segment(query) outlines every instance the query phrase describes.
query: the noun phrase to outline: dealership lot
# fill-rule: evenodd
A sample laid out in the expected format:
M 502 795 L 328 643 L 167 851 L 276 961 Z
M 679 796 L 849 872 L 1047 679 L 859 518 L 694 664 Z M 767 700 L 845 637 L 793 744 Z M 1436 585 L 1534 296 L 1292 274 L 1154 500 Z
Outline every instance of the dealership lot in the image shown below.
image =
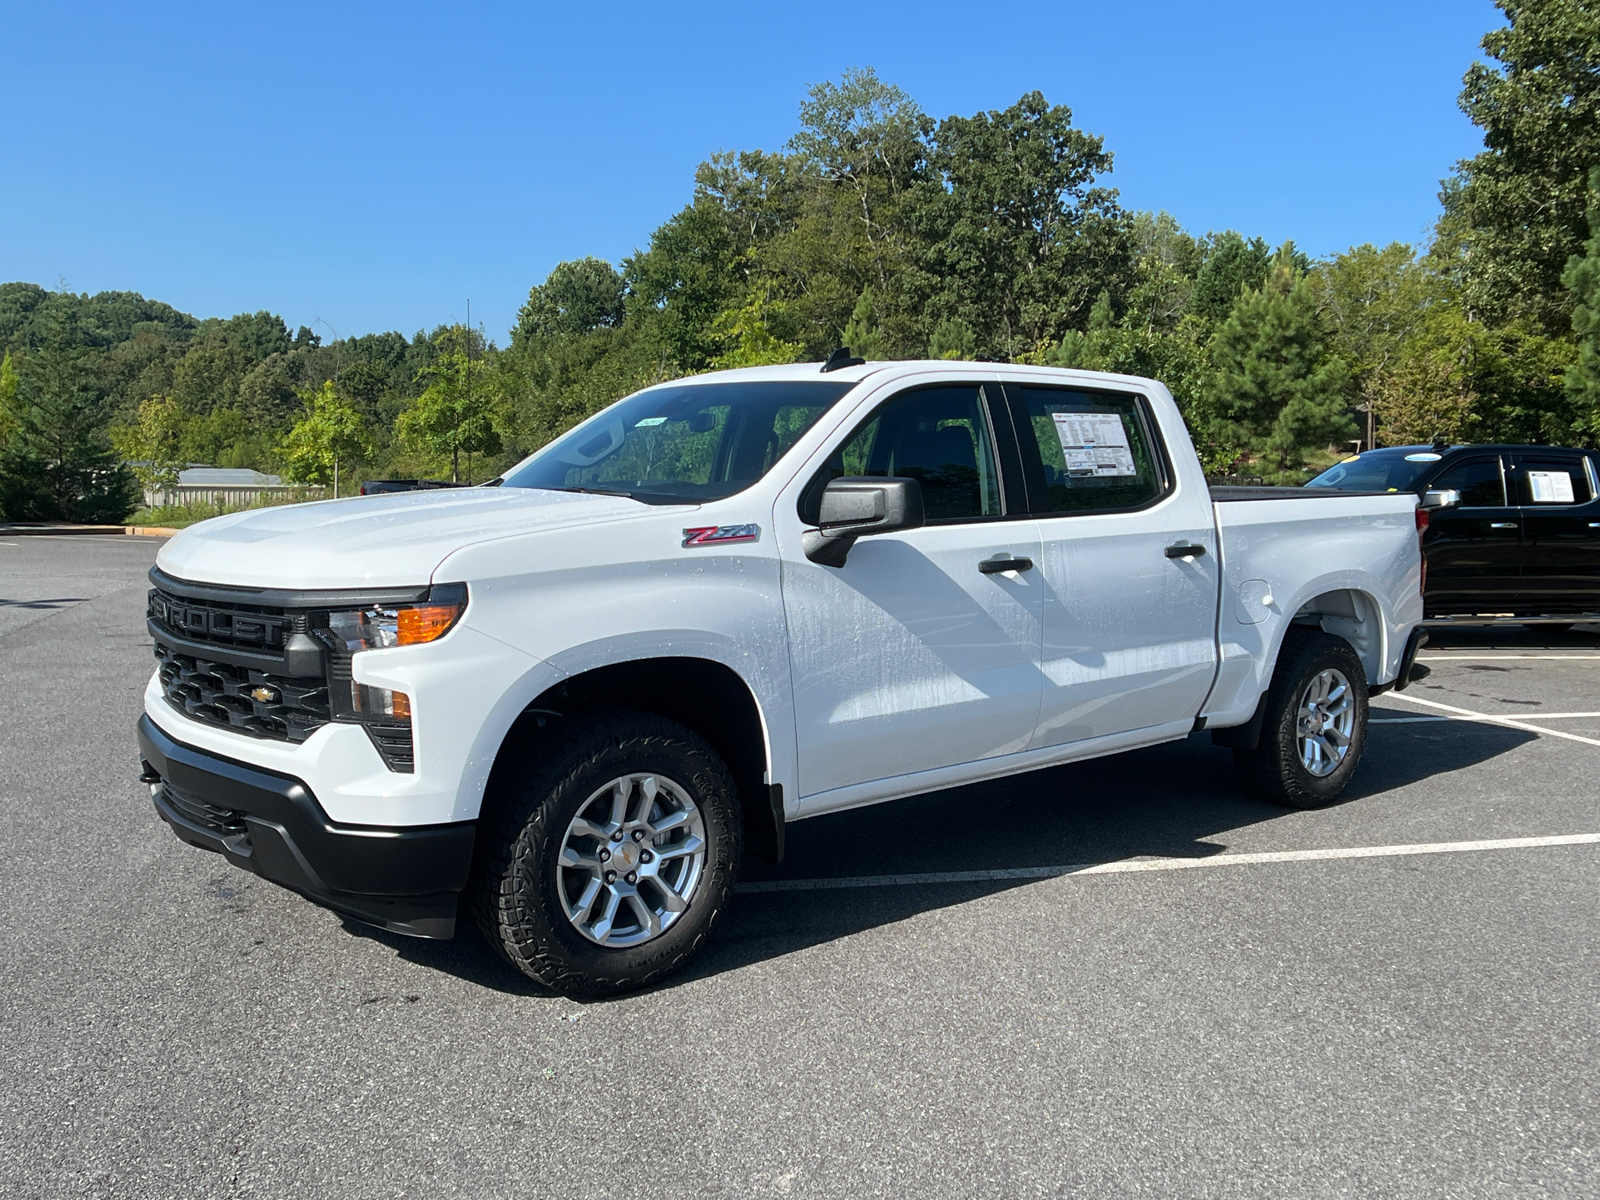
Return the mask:
M 1288 813 L 1242 798 L 1207 738 L 796 824 L 784 865 L 749 868 L 745 890 L 692 972 L 652 992 L 588 1006 L 539 993 L 470 938 L 420 943 L 356 926 L 174 839 L 137 782 L 132 730 L 152 661 L 142 619 L 150 539 L 0 537 L 0 890 L 7 986 L 0 990 L 0 1195 L 33 1196 L 860 1196 L 1580 1196 L 1600 1191 L 1597 891 L 1600 829 L 1600 632 L 1448 631 L 1424 655 L 1434 674 L 1403 695 L 1378 698 L 1367 756 L 1346 802 L 1322 812 Z

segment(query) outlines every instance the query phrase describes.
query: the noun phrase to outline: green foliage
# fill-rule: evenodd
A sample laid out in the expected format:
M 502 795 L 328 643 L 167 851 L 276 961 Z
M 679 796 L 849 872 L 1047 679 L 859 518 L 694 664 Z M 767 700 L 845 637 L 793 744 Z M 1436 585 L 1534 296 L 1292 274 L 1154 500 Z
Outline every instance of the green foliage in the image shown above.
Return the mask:
M 887 356 L 883 337 L 877 325 L 874 292 L 868 286 L 862 292 L 842 332 L 842 344 L 850 349 L 853 354 L 869 360 L 881 359 Z
M 450 461 L 451 481 L 461 481 L 461 456 L 467 455 L 469 482 L 473 473 L 473 457 L 500 454 L 504 421 L 499 381 L 485 360 L 472 358 L 463 339 L 421 374 L 429 382 L 420 396 L 400 415 L 397 426 L 398 441 L 409 449 Z
M 1568 331 L 1573 295 L 1560 283 L 1566 264 L 1590 235 L 1585 216 L 1588 172 L 1600 162 L 1600 8 L 1590 0 L 1496 0 L 1510 24 L 1486 34 L 1481 45 L 1497 65 L 1475 63 L 1466 74 L 1460 100 L 1463 111 L 1484 131 L 1485 150 L 1460 164 L 1457 177 L 1444 193 L 1448 231 L 1470 248 L 1462 263 L 1464 301 L 1473 318 L 1497 326 L 1523 319 L 1540 333 L 1559 337 Z
M 320 388 L 303 396 L 304 412 L 283 442 L 282 455 L 290 478 L 298 482 L 332 484 L 334 497 L 338 498 L 341 467 L 348 469 L 369 458 L 374 448 L 367 424 L 351 401 L 340 393 L 331 380 L 323 383 Z
M 152 396 L 141 402 L 133 423 L 111 427 L 109 432 L 113 445 L 126 461 L 144 491 L 152 493 L 169 493 L 178 484 L 180 472 L 185 461 L 181 456 L 184 416 L 177 402 L 169 396 Z
M 976 352 L 976 332 L 961 318 L 948 317 L 941 320 L 935 327 L 929 340 L 929 358 L 964 361 L 972 359 Z
M 544 283 L 532 289 L 527 302 L 520 311 L 513 337 L 514 344 L 524 343 L 530 339 L 583 334 L 620 324 L 624 316 L 625 279 L 608 262 L 592 257 L 559 263 L 549 274 Z
M 1239 233 L 1230 230 L 1212 239 L 1194 281 L 1189 310 L 1206 322 L 1220 322 L 1226 319 L 1241 296 L 1262 286 L 1267 278 L 1271 253 L 1265 242 L 1260 237 L 1246 241 Z
M 3 454 L 17 434 L 19 423 L 16 411 L 17 405 L 18 377 L 11 355 L 8 351 L 0 359 L 0 454 Z
M 958 317 L 974 330 L 979 355 L 1006 360 L 1033 352 L 1059 339 L 1064 330 L 1084 328 L 1093 299 L 1106 289 L 1116 298 L 1131 287 L 1133 262 L 1132 223 L 1117 204 L 1115 191 L 1094 185 L 1113 165 L 1102 139 L 1073 128 L 1070 108 L 1048 105 L 1040 93 L 1032 91 L 1008 109 L 942 120 L 931 138 L 928 177 L 914 188 L 911 208 L 922 241 L 905 285 L 912 309 L 939 318 Z
M 1292 245 L 1287 243 L 1273 260 L 1267 280 L 1259 290 L 1242 295 L 1212 339 L 1211 356 L 1215 370 L 1215 411 L 1223 431 L 1264 460 L 1269 474 L 1289 479 L 1308 450 L 1354 436 L 1354 424 L 1348 413 L 1350 370 L 1343 360 L 1332 354 L 1317 314 L 1315 292 L 1299 274 Z
M 71 307 L 53 306 L 43 317 L 38 348 L 19 357 L 12 406 L 16 427 L 0 461 L 0 507 L 11 520 L 60 520 L 98 522 L 120 520 L 134 505 L 137 487 L 131 473 L 115 459 L 106 436 L 101 386 Z
M 1573 407 L 1581 413 L 1586 431 L 1592 436 L 1600 432 L 1600 165 L 1590 175 L 1587 217 L 1590 234 L 1583 253 L 1570 256 L 1562 276 L 1562 284 L 1573 296 L 1571 323 L 1577 342 L 1577 362 L 1565 373 L 1565 391 Z

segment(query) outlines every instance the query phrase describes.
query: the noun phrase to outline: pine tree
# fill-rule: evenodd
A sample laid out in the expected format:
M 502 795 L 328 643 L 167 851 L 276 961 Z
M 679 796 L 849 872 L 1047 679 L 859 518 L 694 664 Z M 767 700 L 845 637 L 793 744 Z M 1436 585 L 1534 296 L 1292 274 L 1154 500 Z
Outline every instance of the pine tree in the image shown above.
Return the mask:
M 1587 218 L 1591 236 L 1585 245 L 1583 254 L 1570 256 L 1561 278 L 1563 285 L 1573 296 L 1572 328 L 1577 341 L 1578 359 L 1565 373 L 1565 386 L 1568 397 L 1591 437 L 1600 432 L 1600 166 L 1590 173 Z
M 957 360 L 971 360 L 976 352 L 976 333 L 968 323 L 957 317 L 948 317 L 939 321 L 932 333 L 929 346 L 929 356 L 934 359 Z
M 1215 407 L 1225 432 L 1262 459 L 1267 472 L 1285 480 L 1300 478 L 1295 474 L 1305 450 L 1354 437 L 1355 425 L 1349 414 L 1350 371 L 1343 361 L 1330 353 L 1317 316 L 1314 296 L 1305 283 L 1292 244 L 1287 244 L 1278 252 L 1264 286 L 1241 297 L 1215 335 L 1211 348 L 1216 374 Z
M 875 318 L 875 297 L 872 288 L 866 287 L 862 292 L 842 333 L 843 344 L 855 355 L 870 360 L 883 357 L 883 341 Z

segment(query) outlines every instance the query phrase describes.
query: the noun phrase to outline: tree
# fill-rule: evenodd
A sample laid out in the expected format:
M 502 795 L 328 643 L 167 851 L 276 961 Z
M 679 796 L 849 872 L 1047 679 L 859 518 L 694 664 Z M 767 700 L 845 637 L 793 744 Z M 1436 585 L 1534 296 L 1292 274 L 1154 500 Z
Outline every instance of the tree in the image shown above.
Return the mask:
M 86 347 L 73 305 L 52 301 L 43 315 L 41 347 L 22 356 L 16 367 L 14 410 L 16 426 L 0 464 L 0 505 L 11 519 L 60 520 L 99 522 L 122 520 L 134 506 L 138 492 L 132 474 L 118 462 L 107 440 L 103 393 L 98 380 L 92 350 Z
M 1587 216 L 1590 232 L 1583 254 L 1570 256 L 1562 276 L 1562 282 L 1573 298 L 1571 322 L 1578 349 L 1577 361 L 1565 373 L 1565 391 L 1574 408 L 1584 415 L 1586 430 L 1593 439 L 1600 431 L 1600 165 L 1590 173 Z
M 535 338 L 581 335 L 596 329 L 616 326 L 623 320 L 626 283 L 622 275 L 607 262 L 592 256 L 560 263 L 551 270 L 544 283 L 533 288 L 526 303 L 520 311 L 513 335 L 514 345 Z
M 1264 287 L 1241 297 L 1212 339 L 1211 356 L 1215 370 L 1215 408 L 1223 429 L 1265 461 L 1267 473 L 1292 480 L 1306 450 L 1349 438 L 1356 428 L 1348 413 L 1349 370 L 1343 360 L 1330 353 L 1317 317 L 1315 296 L 1297 271 L 1294 247 L 1287 242 L 1275 257 Z
M 440 356 L 436 363 L 421 374 L 431 382 L 410 407 L 400 414 L 396 432 L 402 444 L 437 457 L 449 456 L 453 481 L 460 481 L 460 457 L 467 454 L 470 477 L 473 455 L 500 453 L 503 421 L 499 411 L 500 396 L 497 382 L 483 359 L 475 359 L 463 350 L 450 350 Z
M 147 496 L 166 495 L 169 501 L 185 461 L 181 454 L 184 415 L 176 401 L 169 396 L 160 395 L 147 398 L 139 406 L 136 419 L 130 424 L 111 427 L 110 434 L 113 444 L 126 461 Z
M 1460 165 L 1442 195 L 1446 210 L 1444 221 L 1467 246 L 1462 272 L 1465 303 L 1471 316 L 1494 327 L 1524 317 L 1545 335 L 1563 335 L 1568 331 L 1573 295 L 1560 284 L 1565 266 L 1589 236 L 1585 215 L 1588 172 L 1600 162 L 1600 7 L 1591 0 L 1495 0 L 1510 24 L 1487 34 L 1481 44 L 1497 65 L 1475 63 L 1465 76 L 1459 105 L 1484 132 L 1485 150 Z
M 875 298 L 872 288 L 868 287 L 863 290 L 842 332 L 842 343 L 856 356 L 871 360 L 888 357 L 877 325 L 875 307 Z
M 341 468 L 356 465 L 367 458 L 374 447 L 365 422 L 353 404 L 341 394 L 330 379 L 315 391 L 303 394 L 304 412 L 284 441 L 281 451 L 291 478 L 308 483 L 332 483 L 334 498 L 339 496 L 339 479 Z
M 1445 301 L 1441 281 L 1429 274 L 1411 246 L 1393 242 L 1381 250 L 1369 244 L 1352 249 L 1311 271 L 1305 282 L 1330 333 L 1332 347 L 1352 369 L 1359 410 L 1367 414 L 1366 448 L 1376 445 L 1377 414 L 1384 395 L 1391 390 L 1390 373 L 1432 305 Z
M 1213 237 L 1196 276 L 1188 310 L 1207 322 L 1219 322 L 1226 319 L 1241 296 L 1262 286 L 1268 277 L 1271 250 L 1261 238 L 1245 239 L 1237 232 L 1230 230 Z
M 976 335 L 972 327 L 958 317 L 942 319 L 935 327 L 930 338 L 928 354 L 930 358 L 948 360 L 971 360 L 976 352 Z
M 0 360 L 0 455 L 4 452 L 18 432 L 19 423 L 16 414 L 18 379 L 11 355 L 8 351 Z
M 1133 261 L 1130 222 L 1117 204 L 1115 190 L 1094 186 L 1097 177 L 1112 170 L 1112 159 L 1101 139 L 1073 127 L 1071 109 L 1047 104 L 1042 94 L 1031 91 L 1008 109 L 943 120 L 933 135 L 928 178 L 915 188 L 913 213 L 922 246 L 917 271 L 908 281 L 913 305 L 936 319 L 959 317 L 975 331 L 978 354 L 1006 360 L 1044 348 L 1068 329 L 1084 327 L 1092 301 L 1107 288 L 1114 300 L 1131 286 Z

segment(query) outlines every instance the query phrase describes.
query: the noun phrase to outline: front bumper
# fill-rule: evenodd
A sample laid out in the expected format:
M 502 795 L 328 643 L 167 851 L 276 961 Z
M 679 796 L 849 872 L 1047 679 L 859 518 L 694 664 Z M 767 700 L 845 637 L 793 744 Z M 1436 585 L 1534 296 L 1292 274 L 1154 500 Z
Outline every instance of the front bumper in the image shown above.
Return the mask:
M 338 824 L 330 820 L 310 789 L 299 779 L 244 764 L 173 740 L 147 716 L 140 716 L 138 731 L 145 781 L 150 783 L 156 811 L 184 842 L 222 854 L 229 861 L 337 911 L 397 933 L 432 938 L 453 937 L 459 892 L 466 886 L 474 845 L 475 822 L 395 828 Z

